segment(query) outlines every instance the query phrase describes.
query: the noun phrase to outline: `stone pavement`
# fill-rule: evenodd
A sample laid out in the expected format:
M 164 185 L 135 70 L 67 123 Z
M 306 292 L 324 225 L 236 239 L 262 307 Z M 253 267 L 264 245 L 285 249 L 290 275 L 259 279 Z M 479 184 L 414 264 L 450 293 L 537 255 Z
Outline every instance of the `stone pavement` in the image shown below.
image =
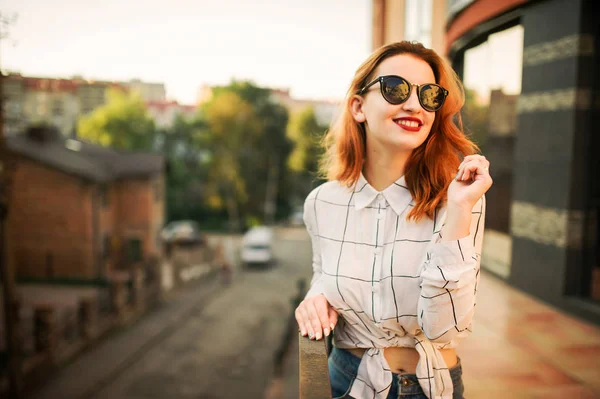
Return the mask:
M 213 279 L 207 280 L 182 288 L 178 292 L 168 296 L 155 310 L 133 324 L 126 326 L 119 330 L 114 332 L 92 349 L 79 356 L 70 364 L 63 368 L 51 377 L 51 381 L 40 390 L 32 394 L 31 398 L 40 399 L 71 398 L 88 397 L 101 388 L 129 366 L 139 355 L 158 342 L 183 320 L 192 313 L 204 305 L 207 299 L 220 288 Z
M 473 334 L 462 342 L 457 350 L 463 365 L 466 399 L 523 399 L 542 398 L 546 399 L 561 398 L 585 399 L 600 398 L 600 328 L 567 315 L 511 287 L 493 275 L 483 271 L 478 295 Z M 284 376 L 279 385 L 279 395 L 273 395 L 268 399 L 287 399 L 298 398 L 298 341 L 296 337 L 291 345 L 285 362 Z

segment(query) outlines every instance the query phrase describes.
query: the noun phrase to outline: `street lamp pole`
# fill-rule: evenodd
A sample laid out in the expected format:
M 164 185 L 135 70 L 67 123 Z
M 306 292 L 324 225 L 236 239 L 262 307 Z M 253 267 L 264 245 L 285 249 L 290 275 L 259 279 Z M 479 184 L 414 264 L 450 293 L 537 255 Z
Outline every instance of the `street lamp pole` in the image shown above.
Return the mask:
M 9 209 L 9 202 L 11 186 L 14 169 L 14 161 L 7 147 L 4 135 L 4 96 L 3 92 L 4 80 L 4 75 L 0 69 L 0 274 L 0 280 L 2 287 L 2 295 L 4 310 L 5 342 L 6 346 L 8 379 L 9 384 L 8 398 L 23 399 L 23 387 L 21 354 L 18 333 L 15 300 L 14 270 L 11 270 L 8 253 L 6 229 Z M 0 14 L 0 40 L 6 36 L 3 28 L 11 22 L 6 17 Z

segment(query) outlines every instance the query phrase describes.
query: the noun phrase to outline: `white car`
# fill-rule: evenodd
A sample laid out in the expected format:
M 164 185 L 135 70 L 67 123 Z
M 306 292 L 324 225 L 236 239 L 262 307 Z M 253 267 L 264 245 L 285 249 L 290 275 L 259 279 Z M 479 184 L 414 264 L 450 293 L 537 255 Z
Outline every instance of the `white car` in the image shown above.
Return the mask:
M 241 258 L 243 265 L 256 264 L 270 264 L 273 260 L 273 256 L 272 247 L 274 234 L 271 228 L 264 226 L 257 226 L 259 227 L 254 227 L 247 231 L 243 238 L 242 245 Z

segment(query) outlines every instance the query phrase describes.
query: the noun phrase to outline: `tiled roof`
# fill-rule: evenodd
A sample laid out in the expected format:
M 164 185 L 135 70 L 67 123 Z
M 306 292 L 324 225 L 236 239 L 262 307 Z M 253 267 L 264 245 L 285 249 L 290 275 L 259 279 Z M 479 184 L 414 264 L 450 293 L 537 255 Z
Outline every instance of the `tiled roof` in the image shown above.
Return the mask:
M 100 182 L 116 180 L 121 178 L 152 175 L 162 173 L 165 169 L 165 158 L 160 154 L 136 152 L 122 152 L 113 150 L 81 141 L 61 138 L 48 138 L 44 140 L 34 139 L 24 134 L 5 137 L 8 148 L 17 153 L 63 172 L 82 177 L 89 180 Z

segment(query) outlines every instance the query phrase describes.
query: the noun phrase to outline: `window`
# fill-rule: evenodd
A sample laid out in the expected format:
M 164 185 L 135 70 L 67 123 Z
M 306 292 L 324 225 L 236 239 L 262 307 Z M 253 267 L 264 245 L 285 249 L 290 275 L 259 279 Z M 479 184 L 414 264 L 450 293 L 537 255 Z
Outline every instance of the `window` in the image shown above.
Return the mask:
M 142 261 L 143 257 L 142 250 L 142 241 L 136 238 L 134 239 L 128 239 L 126 247 L 126 258 L 127 264 L 130 264 Z
M 104 208 L 108 207 L 110 204 L 110 194 L 108 186 L 104 184 L 100 186 L 100 194 L 102 206 Z
M 406 0 L 405 27 L 405 39 L 411 41 L 417 41 L 422 43 L 425 47 L 430 48 L 432 43 L 431 31 L 431 27 L 433 15 L 432 0 Z
M 62 102 L 59 100 L 54 100 L 52 103 L 52 115 L 56 117 L 58 117 L 62 116 L 63 112 Z
M 103 238 L 102 251 L 102 258 L 105 260 L 109 258 L 111 254 L 111 238 L 110 234 L 106 233 Z
M 463 81 L 465 88 L 466 100 L 462 115 L 466 131 L 480 147 L 483 153 L 492 163 L 490 170 L 494 183 L 486 195 L 488 209 L 494 209 L 486 215 L 486 227 L 509 235 L 510 217 L 510 207 L 512 195 L 513 155 L 517 116 L 516 110 L 517 100 L 521 91 L 523 40 L 523 26 L 517 25 L 507 29 L 488 35 L 482 43 L 466 50 L 463 55 Z

